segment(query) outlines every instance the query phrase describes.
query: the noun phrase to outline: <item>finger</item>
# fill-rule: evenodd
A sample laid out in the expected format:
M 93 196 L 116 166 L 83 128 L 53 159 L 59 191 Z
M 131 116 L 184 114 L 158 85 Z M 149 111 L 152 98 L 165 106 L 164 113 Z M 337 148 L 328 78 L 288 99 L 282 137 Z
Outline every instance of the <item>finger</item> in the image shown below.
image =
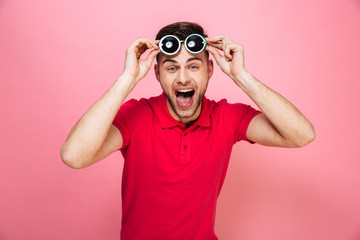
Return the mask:
M 223 51 L 225 50 L 225 46 L 229 44 L 233 44 L 234 43 L 230 40 L 224 39 L 225 40 L 210 42 L 208 42 L 208 45 L 210 45 L 218 49 L 219 50 Z
M 206 41 L 211 42 L 216 42 L 224 40 L 222 39 L 224 38 L 220 35 L 212 37 L 210 37 L 206 38 Z
M 148 39 L 148 42 L 147 40 L 146 44 L 148 48 L 149 49 L 153 48 L 154 49 L 159 49 L 159 46 L 157 45 L 159 41 L 160 40 L 152 40 Z
M 215 59 L 215 60 L 217 63 L 218 65 L 222 57 L 222 55 L 220 55 L 220 53 L 216 50 L 217 49 L 209 45 L 207 45 L 205 49 L 212 54 Z
M 145 43 L 144 44 L 136 48 L 137 56 L 138 58 L 152 46 L 150 45 L 149 47 L 149 44 Z
M 147 50 L 146 41 L 147 40 L 143 39 L 139 38 L 140 39 L 136 39 L 128 49 L 128 52 L 135 53 L 136 57 L 138 58 Z
M 221 43 L 208 43 L 208 45 L 212 46 L 218 49 L 219 50 L 223 50 L 223 44 Z
M 150 40 L 148 41 L 146 41 L 146 45 L 148 49 L 153 48 L 154 47 L 151 42 Z
M 157 44 L 158 44 L 159 41 L 157 40 L 149 40 L 150 44 L 151 44 L 152 48 L 157 49 L 159 48 Z
M 229 38 L 223 35 L 216 35 L 218 36 L 210 37 L 206 38 L 207 41 L 210 42 L 227 41 L 231 41 Z
M 160 51 L 159 49 L 155 49 L 151 51 L 147 57 L 146 60 L 145 59 L 147 65 L 150 66 L 151 66 L 152 63 L 157 55 L 158 53 L 159 55 Z
M 137 57 L 138 58 L 140 58 L 141 55 L 149 49 L 158 49 L 158 47 L 155 42 L 155 41 L 148 39 L 144 38 L 140 38 L 136 43 L 136 45 L 134 46 Z
M 222 42 L 222 40 L 212 40 L 208 38 L 206 38 L 207 43 L 210 44 L 221 44 Z
M 231 55 L 232 50 L 232 46 L 230 44 L 226 44 L 225 43 L 224 48 L 223 52 L 224 50 L 224 55 L 228 60 L 232 60 L 232 53 Z
M 133 44 L 134 49 L 140 49 L 145 47 L 146 49 L 150 48 L 154 48 L 152 47 L 155 46 L 155 43 L 153 46 L 150 39 L 144 38 L 138 38 Z
M 145 44 L 146 40 L 145 38 L 138 38 L 132 43 L 131 47 L 135 48 L 143 46 Z

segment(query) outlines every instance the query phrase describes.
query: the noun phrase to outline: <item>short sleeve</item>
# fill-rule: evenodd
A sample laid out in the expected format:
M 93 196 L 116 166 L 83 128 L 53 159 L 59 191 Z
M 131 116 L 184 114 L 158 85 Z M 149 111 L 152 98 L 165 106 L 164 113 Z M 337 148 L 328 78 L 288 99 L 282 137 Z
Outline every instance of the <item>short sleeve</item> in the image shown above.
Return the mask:
M 121 149 L 127 147 L 130 142 L 132 136 L 141 120 L 140 113 L 142 112 L 143 104 L 137 100 L 133 99 L 131 99 L 123 104 L 120 108 L 114 119 L 112 124 L 118 128 L 122 136 L 123 140 L 123 144 Z
M 249 105 L 243 104 L 242 103 L 230 104 L 228 102 L 227 106 L 226 111 L 227 118 L 230 125 L 233 128 L 234 132 L 234 143 L 243 140 L 245 140 L 253 144 L 254 142 L 251 141 L 246 138 L 246 135 L 247 129 L 252 119 L 257 115 L 263 112 L 260 111 L 255 109 Z

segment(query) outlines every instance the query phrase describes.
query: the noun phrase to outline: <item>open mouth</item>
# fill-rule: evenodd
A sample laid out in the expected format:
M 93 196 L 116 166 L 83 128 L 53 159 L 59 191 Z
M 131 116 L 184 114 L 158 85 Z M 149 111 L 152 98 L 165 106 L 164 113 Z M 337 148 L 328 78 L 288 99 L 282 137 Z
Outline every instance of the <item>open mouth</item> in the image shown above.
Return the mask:
M 176 96 L 177 102 L 180 107 L 184 108 L 188 107 L 192 105 L 195 92 L 195 90 L 193 89 L 178 89 L 180 90 L 176 90 Z

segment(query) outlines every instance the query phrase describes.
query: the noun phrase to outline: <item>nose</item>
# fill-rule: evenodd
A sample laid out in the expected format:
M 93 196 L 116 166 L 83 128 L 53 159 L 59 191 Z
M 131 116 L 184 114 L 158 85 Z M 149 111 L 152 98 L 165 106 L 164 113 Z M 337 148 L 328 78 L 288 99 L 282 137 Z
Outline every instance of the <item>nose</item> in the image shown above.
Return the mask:
M 191 79 L 190 81 L 190 77 L 189 75 L 185 69 L 181 69 L 179 72 L 179 74 L 177 78 L 177 83 L 183 85 L 188 85 L 186 84 L 190 83 Z

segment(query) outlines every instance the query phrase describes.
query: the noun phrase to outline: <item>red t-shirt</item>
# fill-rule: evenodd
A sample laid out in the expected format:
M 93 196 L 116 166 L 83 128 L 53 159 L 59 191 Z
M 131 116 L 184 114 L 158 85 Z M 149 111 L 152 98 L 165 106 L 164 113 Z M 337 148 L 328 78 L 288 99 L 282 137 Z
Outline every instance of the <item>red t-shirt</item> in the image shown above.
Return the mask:
M 252 118 L 260 112 L 247 105 L 241 104 L 230 104 L 224 99 L 218 102 L 211 101 L 204 97 L 202 103 L 202 110 L 200 116 L 196 122 L 187 129 L 183 123 L 177 121 L 171 116 L 166 104 L 165 94 L 159 96 L 140 100 L 131 100 L 123 104 L 115 118 L 113 123 L 121 132 L 123 139 L 123 146 L 120 150 L 125 158 L 122 183 L 122 219 L 121 240 L 153 239 L 163 240 L 217 239 L 214 229 L 216 202 L 223 184 L 233 144 L 241 140 L 246 140 L 246 130 Z

